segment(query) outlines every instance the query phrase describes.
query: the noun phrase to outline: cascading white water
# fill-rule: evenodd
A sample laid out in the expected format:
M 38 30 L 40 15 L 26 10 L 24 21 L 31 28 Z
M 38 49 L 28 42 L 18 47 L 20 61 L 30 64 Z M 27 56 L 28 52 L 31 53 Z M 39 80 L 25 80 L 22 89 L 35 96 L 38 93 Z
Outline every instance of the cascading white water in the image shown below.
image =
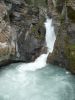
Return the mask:
M 54 27 L 52 25 L 52 19 L 47 18 L 46 23 L 45 21 L 46 34 L 45 38 L 46 40 L 46 44 L 48 49 L 47 54 L 43 54 L 38 57 L 34 62 L 22 64 L 18 66 L 20 67 L 18 68 L 20 72 L 21 71 L 31 71 L 29 70 L 34 71 L 38 69 L 46 66 L 46 60 L 49 53 L 50 51 L 52 53 L 54 45 L 54 44 L 56 37 L 54 31 Z
M 54 26 L 52 24 L 52 19 L 47 18 L 46 23 L 45 21 L 46 33 L 46 44 L 48 48 L 48 53 L 51 52 L 52 53 L 54 45 L 54 43 L 56 39 L 55 33 L 54 30 Z

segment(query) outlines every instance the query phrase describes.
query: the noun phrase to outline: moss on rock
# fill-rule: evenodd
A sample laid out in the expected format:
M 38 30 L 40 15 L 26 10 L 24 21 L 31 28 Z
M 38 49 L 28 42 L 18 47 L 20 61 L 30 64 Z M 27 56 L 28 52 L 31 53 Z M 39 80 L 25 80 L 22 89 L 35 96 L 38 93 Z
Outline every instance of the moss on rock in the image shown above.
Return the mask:
M 65 46 L 64 51 L 67 59 L 68 59 L 69 64 L 69 68 L 74 74 L 75 70 L 75 44 L 71 44 L 69 43 L 70 37 L 67 35 L 65 38 Z
M 26 0 L 26 3 L 30 5 L 39 6 L 47 6 L 47 0 Z
M 67 6 L 68 14 L 69 19 L 74 22 L 75 22 L 75 11 L 71 6 Z

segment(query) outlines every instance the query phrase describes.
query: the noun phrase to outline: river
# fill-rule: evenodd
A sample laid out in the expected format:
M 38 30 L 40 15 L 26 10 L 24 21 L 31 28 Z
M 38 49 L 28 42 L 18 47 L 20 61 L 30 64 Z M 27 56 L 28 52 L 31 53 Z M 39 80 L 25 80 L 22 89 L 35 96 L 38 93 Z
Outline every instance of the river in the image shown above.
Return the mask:
M 9 66 L 8 66 L 4 69 L 0 71 L 0 100 L 75 100 L 75 76 L 72 75 L 64 69 L 57 67 L 59 66 L 47 65 L 43 68 L 39 69 L 35 71 L 25 71 L 23 72 L 19 71 L 18 66 L 21 64 L 13 64 Z

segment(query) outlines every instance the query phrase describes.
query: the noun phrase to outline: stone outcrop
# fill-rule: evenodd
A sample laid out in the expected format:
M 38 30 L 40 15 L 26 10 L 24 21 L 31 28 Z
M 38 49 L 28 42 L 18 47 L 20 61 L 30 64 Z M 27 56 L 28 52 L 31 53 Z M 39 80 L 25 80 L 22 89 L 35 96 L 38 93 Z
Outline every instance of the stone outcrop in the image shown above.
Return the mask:
M 10 23 L 8 13 L 6 9 L 6 6 L 3 1 L 1 4 L 0 2 L 0 61 L 1 61 L 5 59 L 9 59 L 10 55 L 10 54 L 14 54 L 14 47 L 11 43 L 11 35 L 12 35 Z
M 49 12 L 52 16 L 53 20 L 53 23 L 55 27 L 55 32 L 57 36 L 57 38 L 55 44 L 54 49 L 52 54 L 49 54 L 47 62 L 50 63 L 58 65 L 63 67 L 67 67 L 65 68 L 69 70 L 73 73 L 75 73 L 75 1 L 73 0 L 61 0 L 63 1 L 59 0 L 48 0 L 50 6 L 49 7 Z
M 1 7 L 0 5 L 0 13 L 3 15 L 0 15 L 1 20 L 0 27 L 1 25 L 0 30 L 0 41 L 1 49 L 0 53 L 1 57 L 1 61 L 7 59 L 18 60 L 28 62 L 36 60 L 34 59 L 36 58 L 41 54 L 45 52 L 46 54 L 47 49 L 45 43 L 45 29 L 44 25 L 45 19 L 45 12 L 47 12 L 47 10 L 45 0 L 42 1 L 44 2 L 36 2 L 36 0 L 33 2 L 32 0 L 30 4 L 28 3 L 31 1 L 19 0 L 1 0 L 0 3 Z M 37 3 L 37 7 L 36 5 Z

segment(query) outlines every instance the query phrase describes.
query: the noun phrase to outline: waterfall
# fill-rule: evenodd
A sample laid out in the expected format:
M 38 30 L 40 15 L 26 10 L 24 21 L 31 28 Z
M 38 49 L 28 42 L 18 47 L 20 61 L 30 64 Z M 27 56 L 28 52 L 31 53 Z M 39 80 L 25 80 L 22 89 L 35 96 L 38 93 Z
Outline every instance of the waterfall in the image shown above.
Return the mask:
M 46 42 L 46 45 L 48 49 L 47 54 L 43 54 L 38 57 L 34 62 L 22 64 L 19 65 L 18 70 L 23 72 L 24 71 L 34 71 L 41 68 L 45 67 L 46 65 L 47 55 L 48 57 L 49 52 L 52 53 L 54 45 L 54 44 L 56 37 L 54 31 L 54 27 L 52 25 L 52 19 L 47 18 L 45 23 L 43 24 L 45 24 L 46 32 L 45 38 Z
M 47 18 L 46 23 L 45 21 L 46 33 L 46 37 L 45 35 L 46 40 L 46 44 L 48 48 L 48 54 L 49 52 L 52 53 L 54 46 L 54 45 L 56 38 L 53 25 L 52 24 L 52 19 Z

